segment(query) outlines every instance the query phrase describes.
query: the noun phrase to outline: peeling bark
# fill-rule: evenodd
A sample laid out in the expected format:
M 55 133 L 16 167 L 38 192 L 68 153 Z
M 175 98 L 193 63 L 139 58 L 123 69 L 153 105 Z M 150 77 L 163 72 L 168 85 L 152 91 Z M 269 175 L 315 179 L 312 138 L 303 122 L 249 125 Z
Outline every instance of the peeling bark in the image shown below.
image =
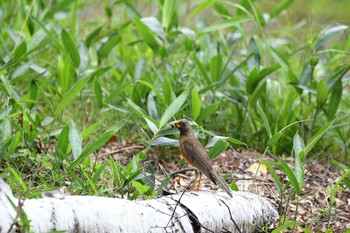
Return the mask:
M 233 198 L 229 198 L 225 192 L 190 192 L 179 195 L 172 195 L 152 200 L 138 201 L 132 201 L 115 198 L 84 196 L 66 196 L 57 194 L 53 195 L 47 195 L 43 198 L 22 200 L 23 204 L 19 208 L 13 205 L 18 205 L 19 201 L 13 195 L 9 186 L 4 180 L 0 178 L 0 233 L 7 232 L 15 232 L 17 226 L 24 224 L 19 219 L 19 209 L 21 208 L 30 222 L 30 230 L 36 232 L 46 232 L 63 230 L 69 232 L 187 232 L 251 232 L 259 227 L 263 227 L 266 223 L 271 224 L 278 218 L 277 212 L 268 201 L 253 194 L 244 192 L 233 192 Z

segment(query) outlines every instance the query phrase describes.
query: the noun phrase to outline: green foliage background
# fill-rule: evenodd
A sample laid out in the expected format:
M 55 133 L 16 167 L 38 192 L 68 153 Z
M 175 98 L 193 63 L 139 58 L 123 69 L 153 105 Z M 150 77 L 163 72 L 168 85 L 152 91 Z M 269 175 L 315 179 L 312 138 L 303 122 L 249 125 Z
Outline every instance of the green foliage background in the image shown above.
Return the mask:
M 74 188 L 87 193 L 105 193 L 106 184 L 96 185 L 97 181 L 109 175 L 114 177 L 118 192 L 127 193 L 130 183 L 149 176 L 139 165 L 151 145 L 163 146 L 174 145 L 174 133 L 166 128 L 168 121 L 185 117 L 195 122 L 208 136 L 223 136 L 216 147 L 227 148 L 226 139 L 234 146 L 243 145 L 268 153 L 292 155 L 298 134 L 298 142 L 304 150 L 303 161 L 310 150 L 308 157 L 335 157 L 348 163 L 350 129 L 349 124 L 349 31 L 346 18 L 322 26 L 309 24 L 306 11 L 299 12 L 300 4 L 291 0 L 278 1 L 274 6 L 259 1 L 243 0 L 234 2 L 210 0 L 195 2 L 168 0 L 144 2 L 138 1 L 24 1 L 1 1 L 0 11 L 1 40 L 0 55 L 0 112 L 1 132 L 0 171 L 3 176 L 15 177 L 23 192 L 28 190 L 23 179 L 44 182 L 47 189 L 64 184 L 66 180 L 75 180 Z M 111 160 L 101 165 L 91 162 L 89 155 L 107 142 L 112 135 L 116 135 L 119 140 L 131 138 L 142 141 L 148 148 L 125 168 Z M 133 186 L 147 193 L 142 183 Z M 108 165 L 113 170 L 108 174 L 104 168 Z M 300 13 L 292 16 L 289 11 Z M 115 177 L 116 172 L 125 176 Z

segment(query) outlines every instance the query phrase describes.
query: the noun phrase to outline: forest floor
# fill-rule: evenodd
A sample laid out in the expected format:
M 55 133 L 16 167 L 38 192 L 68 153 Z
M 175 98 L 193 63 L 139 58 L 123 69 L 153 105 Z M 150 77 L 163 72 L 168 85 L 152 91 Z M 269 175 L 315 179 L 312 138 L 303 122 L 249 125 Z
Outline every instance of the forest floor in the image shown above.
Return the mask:
M 340 191 L 336 193 L 331 211 L 327 211 L 330 204 L 330 195 L 327 190 L 335 184 L 342 174 L 340 170 L 328 164 L 326 160 L 314 160 L 305 165 L 305 183 L 300 196 L 298 198 L 292 193 L 292 186 L 285 189 L 281 198 L 275 186 L 273 177 L 267 170 L 263 163 L 259 165 L 261 154 L 255 151 L 242 149 L 236 150 L 230 149 L 213 160 L 214 165 L 221 173 L 225 177 L 230 176 L 226 180 L 229 185 L 233 181 L 237 184 L 239 191 L 245 191 L 254 193 L 267 199 L 275 206 L 278 211 L 280 216 L 284 216 L 287 221 L 296 221 L 300 227 L 299 229 L 294 229 L 294 232 L 305 232 L 301 228 L 307 228 L 312 232 L 324 232 L 328 229 L 333 229 L 326 232 L 343 232 L 350 229 L 350 191 L 344 187 L 343 191 Z M 178 165 L 178 162 L 181 158 L 177 149 L 171 149 L 165 152 L 153 151 L 149 151 L 148 157 L 144 162 L 144 166 L 151 164 L 156 173 L 156 188 L 160 185 L 163 180 L 169 177 L 171 182 L 168 192 L 179 193 L 183 192 L 196 177 L 196 171 L 187 164 Z M 103 148 L 98 154 L 109 154 L 121 164 L 126 165 L 143 147 L 139 145 L 135 145 L 131 142 L 125 142 L 121 143 L 109 143 L 107 147 Z M 219 188 L 203 175 L 200 190 L 211 190 Z M 283 181 L 284 186 L 288 183 L 288 179 L 284 173 L 279 168 L 274 168 L 281 181 Z M 270 155 L 264 155 L 264 160 L 278 162 L 278 157 Z M 292 158 L 284 158 L 291 167 L 294 163 Z M 104 160 L 102 157 L 98 156 L 100 160 Z M 274 226 L 280 225 L 279 221 Z

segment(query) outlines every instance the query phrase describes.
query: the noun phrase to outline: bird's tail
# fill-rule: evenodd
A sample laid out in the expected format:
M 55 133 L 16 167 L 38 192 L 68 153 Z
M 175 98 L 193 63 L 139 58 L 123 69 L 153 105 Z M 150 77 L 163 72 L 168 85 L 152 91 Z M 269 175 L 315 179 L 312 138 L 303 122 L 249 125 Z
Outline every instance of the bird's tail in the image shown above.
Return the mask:
M 231 191 L 231 190 L 223 179 L 217 171 L 213 170 L 211 171 L 211 175 L 216 182 L 220 187 L 224 189 L 231 198 L 233 197 Z

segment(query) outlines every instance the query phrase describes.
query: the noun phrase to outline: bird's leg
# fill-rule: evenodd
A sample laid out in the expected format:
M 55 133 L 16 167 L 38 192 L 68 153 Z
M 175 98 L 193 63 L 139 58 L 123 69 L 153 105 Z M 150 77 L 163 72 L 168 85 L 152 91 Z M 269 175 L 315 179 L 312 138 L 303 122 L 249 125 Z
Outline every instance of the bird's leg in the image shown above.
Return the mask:
M 192 190 L 196 190 L 196 191 L 200 190 L 200 186 L 202 177 L 202 173 L 198 170 L 195 170 L 196 176 L 190 189 L 192 192 Z M 195 188 L 195 187 L 197 183 L 197 188 Z M 198 178 L 199 176 L 199 180 Z

